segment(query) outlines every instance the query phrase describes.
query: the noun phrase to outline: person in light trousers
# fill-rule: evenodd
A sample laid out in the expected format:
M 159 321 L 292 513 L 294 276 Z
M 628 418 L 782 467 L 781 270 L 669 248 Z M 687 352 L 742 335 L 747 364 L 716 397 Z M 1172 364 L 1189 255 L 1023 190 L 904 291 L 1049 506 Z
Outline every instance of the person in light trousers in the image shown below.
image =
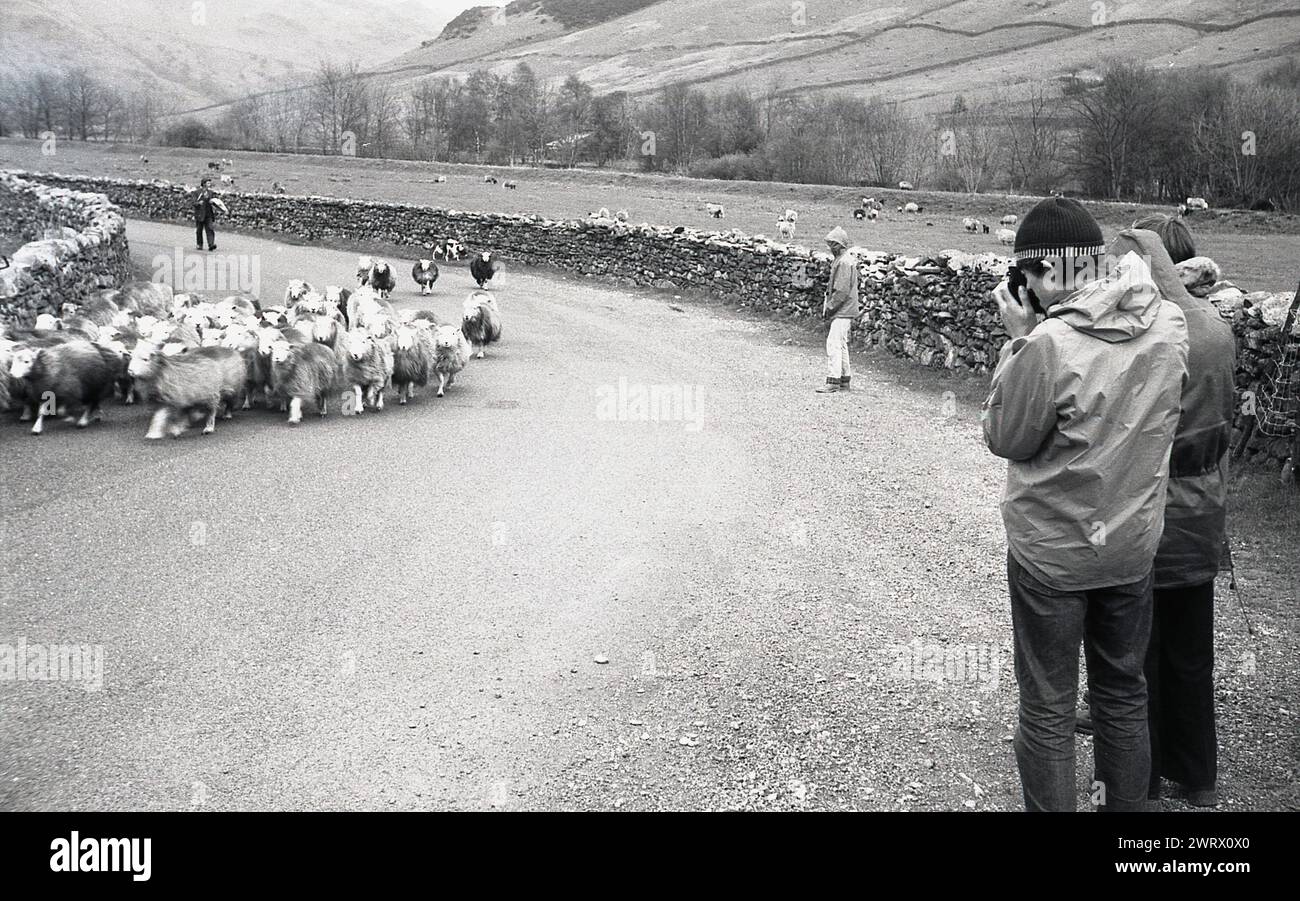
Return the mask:
M 816 389 L 817 393 L 832 393 L 850 390 L 851 372 L 849 350 L 849 336 L 852 324 L 860 314 L 859 289 L 859 274 L 856 258 L 847 251 L 849 240 L 844 228 L 836 226 L 825 238 L 833 258 L 823 310 L 823 318 L 831 320 L 826 345 L 828 360 L 828 373 L 825 385 Z

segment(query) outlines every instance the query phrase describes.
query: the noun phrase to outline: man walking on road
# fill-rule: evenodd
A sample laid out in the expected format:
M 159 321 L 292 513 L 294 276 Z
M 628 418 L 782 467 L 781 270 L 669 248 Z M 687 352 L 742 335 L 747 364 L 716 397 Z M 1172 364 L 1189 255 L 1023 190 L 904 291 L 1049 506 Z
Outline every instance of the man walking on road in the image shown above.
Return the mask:
M 204 240 L 205 234 L 209 251 L 216 251 L 214 227 L 215 213 L 214 207 L 227 214 L 229 212 L 223 201 L 211 190 L 211 179 L 206 177 L 200 181 L 200 188 L 194 199 L 194 209 L 197 250 L 204 250 Z
M 825 238 L 833 258 L 823 310 L 823 318 L 831 320 L 826 345 L 828 360 L 828 376 L 825 385 L 816 389 L 816 393 L 831 393 L 850 390 L 851 373 L 848 340 L 852 324 L 860 315 L 859 294 L 859 276 L 856 257 L 847 252 L 849 240 L 844 228 L 836 226 Z
M 1134 251 L 1107 262 L 1100 226 L 1077 201 L 1053 196 L 1029 211 L 1015 237 L 1015 259 L 1027 285 L 1013 294 L 1006 280 L 993 291 L 1010 339 L 1002 349 L 982 415 L 985 440 L 992 453 L 1009 460 L 1002 512 L 1008 539 L 1008 575 L 1019 708 L 1015 748 L 1027 810 L 1075 810 L 1075 725 L 1079 646 L 1084 645 L 1095 726 L 1093 800 L 1103 810 L 1138 810 L 1146 808 L 1150 762 L 1143 667 L 1152 620 L 1152 567 L 1161 534 L 1171 446 L 1179 422 L 1181 393 L 1187 369 L 1187 329 L 1183 311 L 1163 297 L 1147 260 Z M 1046 318 L 1040 323 L 1032 305 L 1036 300 Z

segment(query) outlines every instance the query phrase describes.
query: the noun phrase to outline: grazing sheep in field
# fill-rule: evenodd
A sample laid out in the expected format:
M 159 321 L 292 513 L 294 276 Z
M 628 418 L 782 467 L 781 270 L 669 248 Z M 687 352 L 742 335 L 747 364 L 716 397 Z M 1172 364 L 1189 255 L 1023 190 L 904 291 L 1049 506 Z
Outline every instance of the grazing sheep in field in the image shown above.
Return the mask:
M 502 329 L 499 309 L 494 297 L 490 292 L 480 290 L 472 293 L 463 304 L 461 330 L 477 351 L 477 357 L 481 360 L 485 355 L 486 345 L 500 340 Z
M 504 181 L 504 188 L 513 190 L 518 188 L 517 182 L 510 180 Z
M 335 352 L 323 345 L 313 343 L 295 344 L 285 340 L 277 340 L 270 345 L 271 377 L 277 394 L 287 400 L 290 424 L 301 423 L 303 400 L 315 402 L 320 417 L 327 415 L 327 397 L 343 383 L 340 362 Z
M 981 224 L 980 220 L 970 217 L 963 217 L 962 222 L 963 228 L 967 231 L 972 233 L 977 232 Z
M 204 412 L 208 417 L 202 434 L 213 434 L 218 413 L 226 419 L 232 418 L 234 403 L 244 394 L 247 371 L 245 358 L 235 349 L 219 346 L 200 347 L 169 355 L 159 345 L 143 342 L 135 348 L 128 371 L 139 382 L 147 384 L 150 393 L 159 403 L 145 438 L 152 440 L 161 439 L 167 432 L 177 439 L 188 427 L 190 413 Z
M 428 295 L 439 276 L 439 269 L 432 260 L 422 259 L 413 264 L 412 277 L 419 287 L 421 295 Z
M 904 205 L 899 207 L 898 212 L 916 214 L 923 212 L 923 207 L 914 202 L 909 202 Z
M 630 217 L 626 209 L 620 209 L 616 211 L 614 218 L 618 221 L 626 223 Z
M 996 233 L 997 240 L 1002 244 L 1007 245 L 1014 245 L 1016 236 L 1016 230 L 1008 228 L 999 228 Z
M 777 227 L 778 233 L 781 239 L 787 241 L 792 240 L 795 236 L 795 222 L 782 218 L 777 221 Z
M 725 218 L 725 209 L 722 204 L 706 203 L 705 208 L 706 213 L 713 218 L 720 219 Z
M 396 346 L 393 352 L 393 366 L 392 381 L 397 390 L 399 404 L 404 405 L 410 397 L 415 396 L 415 388 L 427 385 L 433 372 L 437 352 L 432 328 L 404 325 L 398 328 L 396 335 Z
M 999 220 L 1001 225 L 1006 226 L 1013 226 L 1017 224 L 1018 220 L 1018 216 L 1014 214 L 1006 214 Z
M 611 214 L 608 208 L 602 207 L 598 210 L 589 214 L 588 218 L 603 219 L 607 220 L 612 218 Z
M 79 404 L 83 412 L 75 425 L 83 429 L 94 419 L 101 419 L 100 403 L 111 396 L 120 366 L 120 358 L 112 349 L 101 347 L 86 340 L 74 340 L 50 346 L 42 347 L 25 346 L 13 349 L 8 375 L 22 382 L 22 391 L 29 413 L 36 418 L 30 433 L 37 435 L 42 433 L 45 416 L 67 405 Z
M 281 195 L 286 193 L 286 189 L 276 180 L 272 185 L 272 190 L 274 194 Z
M 220 176 L 221 185 L 222 184 L 226 186 L 234 187 L 236 183 L 235 177 L 224 174 Z
M 435 183 L 446 183 L 448 179 L 446 175 L 438 175 L 434 179 Z
M 498 184 L 498 179 L 491 175 L 484 175 L 484 184 Z
M 221 163 L 214 161 L 209 161 L 207 164 L 207 168 L 211 171 L 219 171 L 221 168 Z
M 351 386 L 355 396 L 354 415 L 362 414 L 365 403 L 381 411 L 384 405 L 384 390 L 392 379 L 394 370 L 394 356 L 388 343 L 366 331 L 353 330 L 344 334 L 340 343 L 346 350 L 344 358 L 345 383 Z
M 861 221 L 866 219 L 866 211 L 860 208 L 853 211 L 852 215 L 855 220 Z
M 897 184 L 900 190 L 913 190 L 914 188 L 913 183 L 906 181 L 901 181 Z
M 873 197 L 863 197 L 861 200 L 862 209 L 869 210 L 873 209 L 877 211 L 883 211 L 883 203 L 875 198 Z
M 988 224 L 981 222 L 981 228 L 983 234 L 990 234 L 990 228 Z
M 1187 197 L 1184 205 L 1187 211 L 1206 211 L 1210 208 L 1205 198 L 1199 197 L 1191 197 Z
M 497 273 L 501 268 L 501 263 L 496 258 L 494 252 L 482 252 L 471 262 L 470 267 L 471 274 L 479 287 L 483 288 Z
M 438 327 L 434 332 L 435 359 L 434 369 L 439 379 L 437 397 L 443 397 L 445 389 L 454 383 L 455 376 L 468 364 L 472 354 L 472 345 L 461 329 L 451 325 Z

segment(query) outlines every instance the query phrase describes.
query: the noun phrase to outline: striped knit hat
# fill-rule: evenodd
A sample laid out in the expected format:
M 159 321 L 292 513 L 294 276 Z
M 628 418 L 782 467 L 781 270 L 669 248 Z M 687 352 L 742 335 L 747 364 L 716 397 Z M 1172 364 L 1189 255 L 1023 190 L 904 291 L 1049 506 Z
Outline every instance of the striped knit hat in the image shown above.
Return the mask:
M 1063 197 L 1050 197 L 1039 202 L 1024 218 L 1016 234 L 1014 246 L 1014 256 L 1017 261 L 1047 257 L 1077 257 L 1103 254 L 1106 248 L 1100 226 L 1085 208 L 1075 200 Z

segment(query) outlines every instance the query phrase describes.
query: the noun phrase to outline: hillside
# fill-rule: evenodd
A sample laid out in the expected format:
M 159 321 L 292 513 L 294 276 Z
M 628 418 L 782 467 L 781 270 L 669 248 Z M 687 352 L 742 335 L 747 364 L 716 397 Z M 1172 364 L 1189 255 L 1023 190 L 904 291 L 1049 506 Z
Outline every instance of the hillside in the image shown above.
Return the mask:
M 1093 24 L 1093 4 L 1069 0 L 928 0 L 905 5 L 874 0 L 822 0 L 796 5 L 787 0 L 757 0 L 739 5 L 705 0 L 516 0 L 502 12 L 487 6 L 466 11 L 438 37 L 378 68 L 398 82 L 434 75 L 461 75 L 481 67 L 503 72 L 524 61 L 543 77 L 558 80 L 574 72 L 602 92 L 648 93 L 674 83 L 770 89 L 790 94 L 835 89 L 866 95 L 881 94 L 918 110 L 947 106 L 957 92 L 974 101 L 1004 86 L 1087 71 L 1110 54 L 1145 59 L 1156 66 L 1214 66 L 1251 75 L 1300 49 L 1300 8 L 1287 0 L 1262 0 L 1227 4 L 1213 0 L 1148 0 L 1107 4 L 1104 22 Z
M 160 95 L 171 95 L 184 107 L 199 107 L 309 76 L 322 60 L 343 61 L 355 58 L 365 67 L 374 66 L 436 32 L 449 17 L 434 0 L 300 0 L 289 4 L 268 0 L 212 0 L 204 4 L 147 0 L 0 0 L 0 76 L 45 68 L 85 67 L 95 76 L 122 89 L 156 85 Z

